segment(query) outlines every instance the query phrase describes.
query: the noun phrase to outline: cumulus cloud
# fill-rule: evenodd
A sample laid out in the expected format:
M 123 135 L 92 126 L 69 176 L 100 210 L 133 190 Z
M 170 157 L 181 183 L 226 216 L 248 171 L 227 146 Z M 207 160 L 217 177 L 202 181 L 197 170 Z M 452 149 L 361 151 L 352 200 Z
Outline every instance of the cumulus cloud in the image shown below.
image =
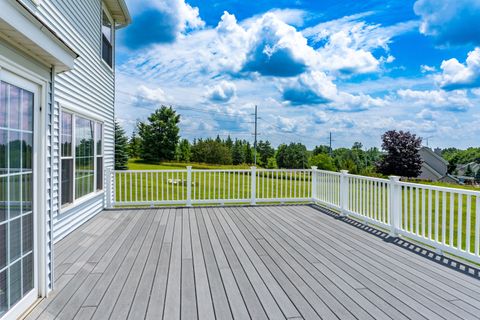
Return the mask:
M 480 48 L 476 48 L 470 52 L 469 51 L 465 64 L 460 63 L 456 58 L 453 58 L 442 62 L 441 66 L 442 74 L 438 76 L 436 80 L 443 89 L 448 90 L 453 90 L 480 87 Z
M 220 83 L 212 87 L 208 88 L 206 95 L 207 99 L 213 102 L 225 103 L 230 101 L 235 97 L 236 93 L 236 87 L 234 83 L 223 80 Z
M 414 12 L 421 18 L 420 31 L 423 34 L 435 37 L 437 43 L 442 44 L 461 45 L 471 43 L 476 44 L 480 44 L 480 33 L 477 31 L 480 30 L 480 1 L 476 0 L 418 0 L 414 5 Z
M 294 80 L 287 83 L 284 87 L 282 92 L 284 100 L 289 102 L 292 105 L 314 105 L 325 104 L 327 109 L 338 111 L 359 111 L 366 110 L 373 107 L 381 107 L 385 105 L 384 99 L 378 98 L 372 98 L 371 96 L 363 94 L 355 95 L 345 92 L 339 91 L 337 87 L 327 75 L 322 72 L 315 71 L 309 73 L 303 74 Z
M 139 0 L 131 2 L 135 22 L 125 30 L 124 39 L 127 46 L 132 49 L 137 49 L 157 43 L 170 43 L 175 41 L 179 36 L 188 31 L 204 27 L 205 23 L 199 16 L 199 8 L 191 6 L 183 0 L 166 0 L 162 1 L 146 0 Z
M 290 102 L 293 105 L 302 105 L 323 104 L 331 102 L 337 95 L 337 90 L 336 86 L 331 79 L 327 77 L 325 73 L 316 71 L 304 74 L 303 74 L 294 81 L 286 86 L 283 90 L 283 99 Z
M 317 49 L 322 59 L 320 59 L 324 69 L 328 69 L 345 74 L 355 74 L 370 73 L 378 71 L 380 62 L 375 58 L 371 52 L 363 49 L 356 49 L 352 48 L 352 38 L 345 32 L 341 31 L 332 35 L 326 44 L 323 48 Z
M 383 63 L 391 63 L 395 59 L 392 55 L 388 54 L 389 48 L 389 44 L 392 38 L 399 35 L 410 31 L 419 25 L 417 21 L 408 21 L 385 27 L 378 24 L 370 24 L 362 20 L 360 20 L 374 13 L 370 12 L 365 12 L 318 24 L 318 25 L 304 29 L 301 33 L 315 44 L 322 44 L 316 49 L 319 55 L 319 59 L 323 69 L 331 71 L 335 71 L 345 74 L 370 73 L 379 71 L 379 66 Z M 383 49 L 388 55 L 377 58 L 370 52 L 378 48 Z
M 303 73 L 315 58 L 314 50 L 307 43 L 307 39 L 293 27 L 280 20 L 274 13 L 267 13 L 259 19 L 246 31 L 249 37 L 248 42 L 248 49 L 243 66 L 243 71 L 257 72 L 262 75 L 273 76 L 294 76 Z
M 153 109 L 157 107 L 162 104 L 169 104 L 167 102 L 170 98 L 164 91 L 164 90 L 158 87 L 156 88 L 150 88 L 144 85 L 140 85 L 132 96 L 131 99 L 132 107 L 133 105 L 136 109 L 140 108 L 145 109 Z
M 425 108 L 426 109 L 423 109 L 419 112 L 417 113 L 416 117 L 419 119 L 423 120 L 432 121 L 436 120 L 439 116 L 439 113 L 435 111 L 430 110 Z
M 423 91 L 407 89 L 405 90 L 398 90 L 397 95 L 402 98 L 404 103 L 415 106 L 426 107 L 433 109 L 442 109 L 455 112 L 462 112 L 467 110 L 471 105 L 471 101 L 469 100 L 466 92 L 459 90 L 449 92 L 442 90 L 427 90 Z

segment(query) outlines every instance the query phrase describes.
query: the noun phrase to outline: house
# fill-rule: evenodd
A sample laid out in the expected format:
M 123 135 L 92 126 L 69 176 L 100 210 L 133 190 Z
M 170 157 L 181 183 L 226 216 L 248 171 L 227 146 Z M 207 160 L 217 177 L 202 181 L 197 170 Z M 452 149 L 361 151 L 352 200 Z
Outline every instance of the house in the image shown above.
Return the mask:
M 431 181 L 439 181 L 453 183 L 458 183 L 458 180 L 449 174 L 448 173 L 448 161 L 442 158 L 438 151 L 434 151 L 428 147 L 422 147 L 419 151 L 422 161 L 421 173 L 418 177 L 419 179 Z
M 62 238 L 103 209 L 105 205 L 105 169 L 113 166 L 114 148 L 114 67 L 115 30 L 130 24 L 130 16 L 124 0 L 1 0 L 0 5 L 0 245 L 0 319 L 15 319 L 29 308 L 40 297 L 46 296 L 53 287 L 53 243 Z

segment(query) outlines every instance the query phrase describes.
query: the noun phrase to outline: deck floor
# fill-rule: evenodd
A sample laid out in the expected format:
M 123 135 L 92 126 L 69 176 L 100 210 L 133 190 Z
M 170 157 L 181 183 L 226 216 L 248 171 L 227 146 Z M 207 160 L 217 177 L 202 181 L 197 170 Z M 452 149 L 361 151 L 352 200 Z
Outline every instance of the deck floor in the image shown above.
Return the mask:
M 387 235 L 349 220 L 340 220 L 313 207 L 299 206 L 223 207 L 104 211 L 55 246 L 55 291 L 35 307 L 27 319 L 222 319 L 478 319 L 480 314 L 480 280 L 424 256 L 407 243 L 392 243 L 384 240 Z

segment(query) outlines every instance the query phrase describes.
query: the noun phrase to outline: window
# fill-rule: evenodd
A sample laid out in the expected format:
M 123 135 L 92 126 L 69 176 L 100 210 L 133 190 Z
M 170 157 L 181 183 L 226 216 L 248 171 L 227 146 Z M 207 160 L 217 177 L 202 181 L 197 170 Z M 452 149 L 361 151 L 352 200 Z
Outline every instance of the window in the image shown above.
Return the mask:
M 112 23 L 110 19 L 107 14 L 103 11 L 102 26 L 102 58 L 111 68 L 113 65 L 113 44 L 112 46 L 113 38 L 113 32 Z
M 72 148 L 73 126 L 73 115 L 68 113 L 62 113 L 61 126 L 61 192 L 61 201 L 62 205 L 73 202 L 73 157 Z
M 62 206 L 74 203 L 74 201 L 94 192 L 103 189 L 103 124 L 68 112 L 62 112 L 61 117 L 61 202 Z
M 96 128 L 95 133 L 96 137 L 95 142 L 96 146 L 96 171 L 100 173 L 101 172 L 103 172 L 103 125 L 100 123 L 96 123 Z M 103 174 L 97 174 L 96 179 L 96 189 L 98 190 L 102 190 L 103 188 L 103 178 L 104 180 Z

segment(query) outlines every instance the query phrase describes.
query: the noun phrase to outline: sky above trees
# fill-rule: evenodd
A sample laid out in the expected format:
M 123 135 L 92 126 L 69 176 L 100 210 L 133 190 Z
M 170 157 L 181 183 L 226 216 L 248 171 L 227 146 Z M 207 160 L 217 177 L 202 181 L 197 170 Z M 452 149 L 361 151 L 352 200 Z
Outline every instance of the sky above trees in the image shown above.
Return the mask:
M 230 134 L 233 138 L 252 139 L 253 105 L 259 105 L 259 131 L 263 140 L 268 139 L 275 145 L 286 142 L 301 142 L 310 147 L 328 142 L 328 132 L 333 132 L 334 146 L 350 146 L 357 140 L 365 146 L 381 146 L 381 133 L 393 129 L 408 130 L 428 140 L 431 146 L 464 148 L 477 145 L 480 132 L 480 0 L 356 1 L 271 0 L 257 1 L 230 0 L 226 1 L 174 0 L 127 0 L 133 19 L 132 25 L 117 32 L 117 116 L 129 133 L 134 127 L 137 119 L 143 120 L 161 104 L 172 104 L 181 115 L 181 136 L 189 139 Z

